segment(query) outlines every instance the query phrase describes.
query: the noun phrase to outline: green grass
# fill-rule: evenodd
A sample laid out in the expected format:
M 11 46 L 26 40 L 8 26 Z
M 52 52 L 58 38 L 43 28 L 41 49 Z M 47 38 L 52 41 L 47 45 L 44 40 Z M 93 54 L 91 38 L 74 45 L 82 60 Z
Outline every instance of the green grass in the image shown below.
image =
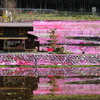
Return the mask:
M 100 20 L 100 16 L 98 15 L 92 16 L 92 14 L 90 15 L 84 15 L 72 14 L 68 15 L 70 14 L 63 14 L 65 13 L 59 14 L 30 14 L 24 13 L 22 14 L 18 14 L 13 16 L 14 19 L 17 20 L 22 20 L 20 19 L 27 20 Z
M 34 95 L 32 100 L 100 100 L 100 95 Z
M 31 66 L 27 65 L 0 65 L 0 68 L 11 67 L 12 68 L 17 67 L 30 68 L 38 68 L 36 67 L 41 68 L 60 68 L 73 67 L 100 67 L 99 65 L 39 65 L 35 66 L 29 65 Z

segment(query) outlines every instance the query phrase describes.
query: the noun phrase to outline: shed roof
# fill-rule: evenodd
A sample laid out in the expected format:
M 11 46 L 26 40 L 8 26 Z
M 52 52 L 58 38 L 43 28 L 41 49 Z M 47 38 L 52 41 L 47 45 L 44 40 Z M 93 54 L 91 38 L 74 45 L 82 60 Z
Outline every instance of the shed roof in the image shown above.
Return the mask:
M 28 23 L 20 22 L 16 23 L 18 22 L 15 23 L 7 22 L 3 23 L 0 23 L 0 27 L 33 27 L 33 23 Z

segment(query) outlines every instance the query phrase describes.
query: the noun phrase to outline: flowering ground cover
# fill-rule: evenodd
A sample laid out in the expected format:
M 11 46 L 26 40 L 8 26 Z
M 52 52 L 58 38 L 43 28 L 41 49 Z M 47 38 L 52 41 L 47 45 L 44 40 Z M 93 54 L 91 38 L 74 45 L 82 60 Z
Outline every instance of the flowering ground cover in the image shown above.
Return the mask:
M 12 76 L 39 76 L 39 78 L 38 89 L 34 91 L 33 92 L 34 95 L 44 95 L 54 93 L 52 94 L 67 95 L 65 94 L 70 95 L 81 95 L 79 94 L 83 95 L 87 94 L 89 95 L 93 94 L 98 95 L 100 94 L 99 88 L 100 90 L 100 68 L 98 67 L 85 67 L 87 68 L 78 67 L 72 68 L 74 67 L 60 68 L 21 68 L 23 67 L 12 68 L 8 67 L 10 68 L 0 68 L 0 76 L 9 76 L 7 77 Z M 72 83 L 74 82 L 80 82 L 80 84 Z M 81 83 L 83 82 L 86 82 L 85 84 Z M 91 85 L 91 82 L 95 82 L 93 83 Z M 89 81 L 88 84 L 87 83 L 87 81 Z M 96 82 L 93 81 L 97 80 L 96 81 Z
M 71 21 L 34 21 L 33 24 L 34 30 L 33 32 L 29 32 L 30 34 L 34 34 L 34 35 L 38 36 L 38 40 L 39 40 L 41 45 L 40 50 L 42 50 L 46 51 L 46 46 L 44 45 L 48 45 L 48 44 L 47 40 L 51 39 L 49 37 L 50 33 L 50 29 L 52 29 L 56 28 L 56 35 L 58 36 L 57 40 L 58 38 L 57 44 L 63 45 L 65 49 L 65 51 L 70 51 L 74 53 L 82 53 L 82 51 L 85 51 L 86 54 L 97 53 L 98 55 L 100 48 L 99 46 L 79 46 L 65 45 L 68 44 L 82 44 L 80 43 L 87 44 L 99 44 L 99 41 L 93 40 L 88 40 L 82 39 L 76 40 L 72 38 L 72 39 L 65 38 L 71 36 L 75 37 L 76 36 L 81 37 L 79 36 L 90 37 L 98 37 L 98 39 L 100 38 L 99 33 L 100 35 L 100 21 L 84 21 L 86 20 L 82 21 L 83 20 L 79 21 L 77 20 L 73 20 Z
M 99 33 L 100 35 L 100 22 L 98 21 L 84 21 L 84 23 L 79 21 L 67 21 L 59 22 L 61 21 L 55 22 L 44 22 L 46 21 L 39 22 L 35 21 L 37 22 L 34 22 L 34 28 L 35 28 L 34 32 L 28 32 L 30 33 L 39 36 L 39 40 L 41 45 L 40 50 L 44 49 L 45 52 L 48 44 L 47 40 L 49 39 L 49 29 L 56 28 L 57 28 L 56 33 L 57 37 L 59 41 L 58 42 L 59 45 L 63 45 L 66 51 L 70 51 L 77 54 L 44 54 L 24 53 L 6 53 L 0 54 L 0 65 L 4 65 L 8 67 L 6 67 L 0 68 L 0 76 L 39 76 L 38 90 L 33 91 L 34 96 L 35 95 L 47 95 L 51 94 L 68 95 L 100 95 L 100 67 L 99 69 L 100 61 L 100 54 L 99 56 L 100 47 L 98 46 L 81 46 L 65 45 L 68 44 L 74 43 L 79 44 L 90 44 L 90 43 L 94 44 L 98 44 L 100 40 L 96 41 L 92 40 L 91 41 L 87 40 L 78 40 L 72 39 L 74 38 L 69 39 L 66 37 L 75 36 L 96 37 L 100 38 Z M 39 67 L 44 65 L 56 65 L 61 66 L 68 65 L 67 67 L 61 68 L 41 68 Z M 91 65 L 89 66 L 95 65 L 92 67 L 82 67 L 82 65 Z M 18 67 L 13 68 L 7 66 L 10 65 L 16 66 Z M 87 54 L 79 54 L 77 53 L 82 53 L 83 50 Z M 23 65 L 27 66 L 27 68 L 20 67 L 17 66 L 22 66 Z M 79 67 L 71 67 L 74 65 L 79 65 Z M 48 50 L 51 52 L 52 48 Z M 32 66 L 29 69 L 28 66 Z M 31 68 L 34 67 L 35 65 L 35 68 Z
M 16 54 L 12 53 L 14 54 L 10 53 L 5 53 L 7 54 L 0 54 L 0 65 L 100 65 L 100 55 L 98 54 L 90 54 L 92 55 L 86 54 L 79 54 L 81 55 L 73 54 L 40 54 L 26 53 L 27 54 L 23 53 L 25 54 L 17 53 L 19 54 L 15 53 Z
M 0 76 L 36 76 L 34 75 L 43 76 L 52 76 L 50 77 L 55 76 L 83 76 L 81 75 L 88 76 L 90 75 L 95 76 L 100 76 L 100 68 L 98 67 L 85 67 L 87 68 L 81 67 L 73 67 L 59 68 L 29 68 L 15 67 L 17 68 L 3 67 L 5 68 L 0 68 Z
M 57 79 L 58 78 L 54 78 L 55 76 L 46 76 L 48 77 L 42 77 L 41 76 L 40 81 L 38 85 L 38 89 L 32 92 L 36 95 L 47 95 L 51 93 L 53 93 L 61 95 L 91 95 L 96 94 L 94 95 L 99 95 L 100 93 L 99 88 L 100 90 L 100 83 L 96 84 L 95 83 L 93 84 L 88 84 L 90 83 L 86 84 L 82 84 L 84 83 L 78 84 L 71 84 L 71 83 L 69 84 L 68 82 L 75 82 L 75 81 L 79 82 L 84 81 L 85 83 L 88 79 L 88 81 L 92 81 L 96 80 L 100 81 L 98 76 L 98 78 L 87 77 L 87 78 L 82 77 L 76 78 L 78 77 L 74 78 L 71 78 L 65 77 Z M 51 77 L 52 77 L 52 81 L 51 78 Z

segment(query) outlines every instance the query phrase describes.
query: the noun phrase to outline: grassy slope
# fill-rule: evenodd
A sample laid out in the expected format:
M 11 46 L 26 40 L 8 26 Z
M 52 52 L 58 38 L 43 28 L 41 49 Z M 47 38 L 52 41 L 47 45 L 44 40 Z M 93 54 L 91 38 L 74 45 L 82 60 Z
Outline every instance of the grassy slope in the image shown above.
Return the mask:
M 33 66 L 29 65 L 31 66 L 27 65 L 0 65 L 0 68 L 5 67 L 12 67 L 12 68 L 17 67 L 21 67 L 25 68 L 23 67 L 28 68 L 26 67 L 30 68 L 28 67 L 33 68 L 37 68 L 35 67 L 42 68 L 60 68 L 73 67 L 100 67 L 100 65 L 63 65 L 65 66 L 61 65 L 43 65 L 37 66 Z
M 100 16 L 98 15 L 93 16 L 91 15 L 81 15 L 73 14 L 75 15 L 71 14 L 70 15 L 66 14 L 29 14 L 26 13 L 22 14 L 18 14 L 13 16 L 14 19 L 17 20 L 22 20 L 20 19 L 27 20 L 100 20 Z
M 33 100 L 100 100 L 100 95 L 34 95 Z

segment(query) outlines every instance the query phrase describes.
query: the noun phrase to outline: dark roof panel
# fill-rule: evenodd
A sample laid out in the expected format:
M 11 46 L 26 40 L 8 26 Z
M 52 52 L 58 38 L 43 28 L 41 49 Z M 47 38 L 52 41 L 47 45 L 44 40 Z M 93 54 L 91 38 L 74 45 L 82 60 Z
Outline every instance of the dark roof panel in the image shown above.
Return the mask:
M 0 23 L 0 27 L 33 27 L 33 23 L 23 23 L 25 22 L 21 23 L 9 23 L 11 22 L 7 23 L 6 22 L 4 23 Z

